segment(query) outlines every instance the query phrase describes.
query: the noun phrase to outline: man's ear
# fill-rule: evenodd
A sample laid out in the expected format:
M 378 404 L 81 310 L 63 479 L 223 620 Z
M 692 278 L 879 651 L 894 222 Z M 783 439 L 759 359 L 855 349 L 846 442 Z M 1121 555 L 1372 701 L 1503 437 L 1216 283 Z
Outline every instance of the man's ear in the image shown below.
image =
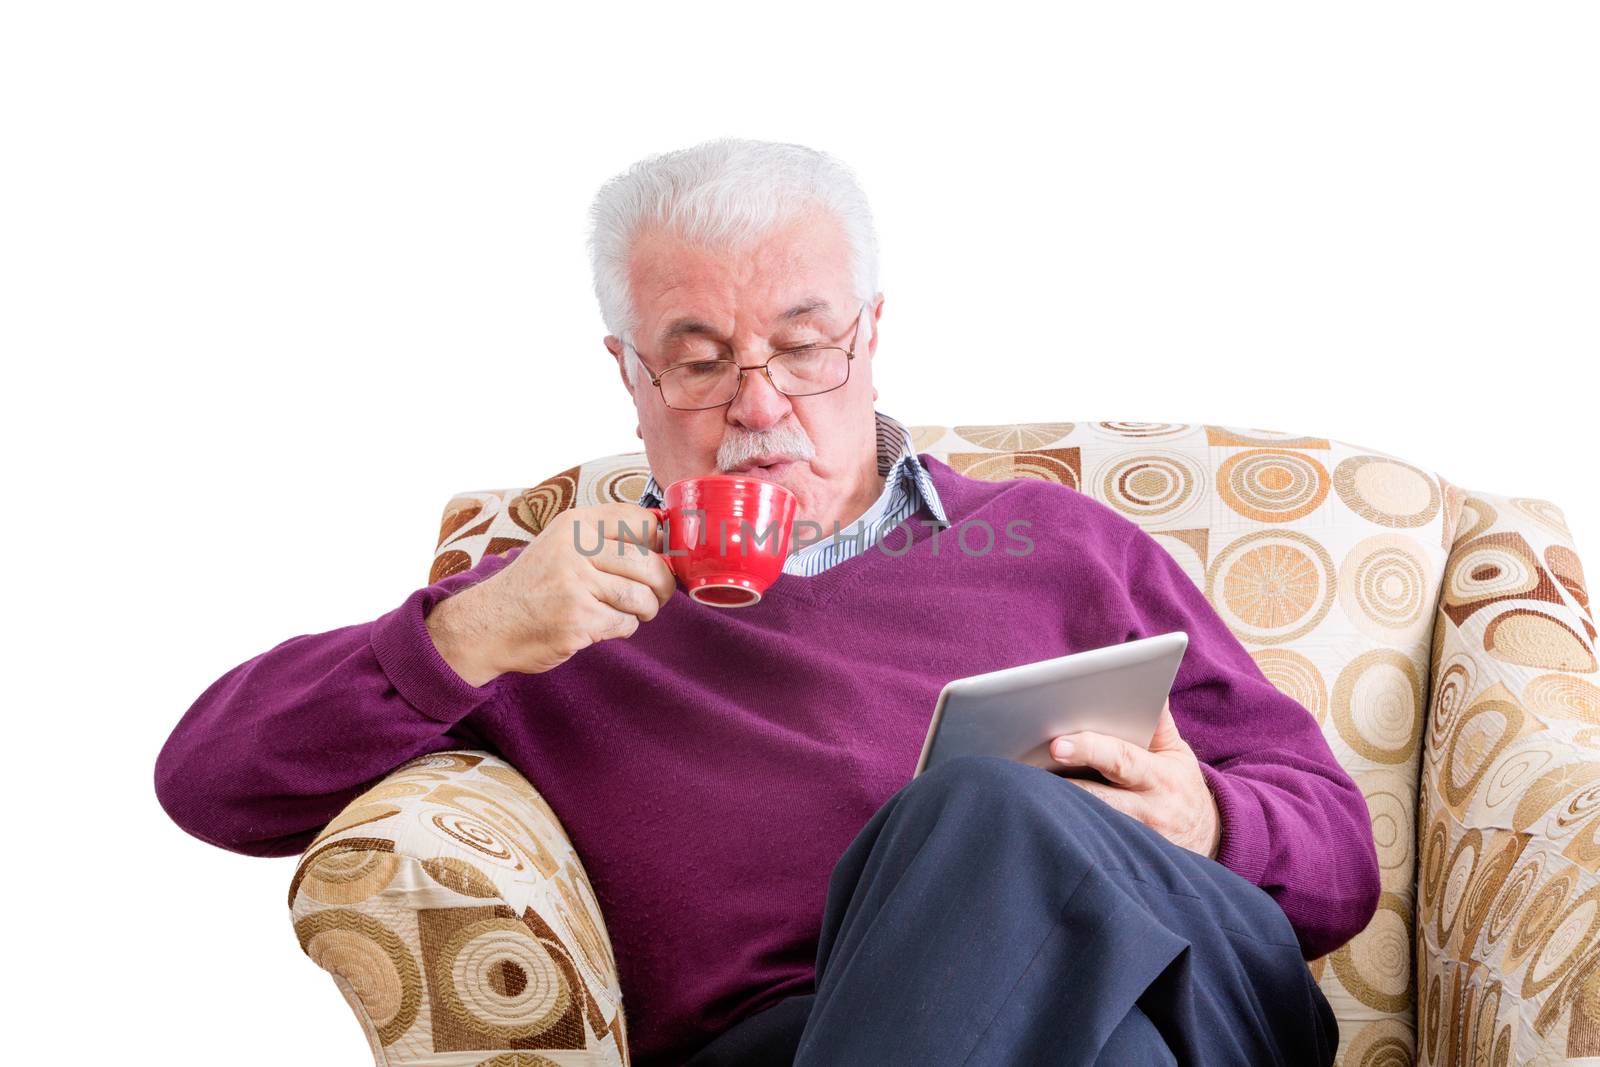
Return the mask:
M 879 329 L 878 324 L 882 314 L 884 302 L 884 295 L 880 292 L 876 296 L 872 312 L 872 333 L 868 343 L 868 353 L 869 357 L 875 353 L 879 337 Z
M 623 343 L 613 335 L 607 335 L 603 340 L 603 344 L 616 362 L 618 367 L 619 374 L 631 397 L 634 393 L 634 385 L 628 380 L 626 355 Z
M 879 329 L 878 324 L 882 314 L 884 299 L 882 292 L 875 295 L 871 315 L 872 332 L 867 344 L 867 354 L 869 361 L 875 353 L 879 337 Z M 872 392 L 872 397 L 874 404 L 878 399 L 878 388 L 874 386 Z

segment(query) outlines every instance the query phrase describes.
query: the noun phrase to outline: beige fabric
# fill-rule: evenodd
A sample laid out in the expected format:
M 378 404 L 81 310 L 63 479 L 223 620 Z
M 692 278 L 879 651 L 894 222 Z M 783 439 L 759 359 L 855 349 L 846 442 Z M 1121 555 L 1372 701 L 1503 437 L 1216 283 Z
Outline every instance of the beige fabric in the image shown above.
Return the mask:
M 1563 1057 L 1600 1056 L 1600 782 L 1600 681 L 1594 653 L 1595 626 L 1585 580 L 1561 512 L 1547 501 L 1474 492 L 1465 499 L 1448 565 L 1431 654 L 1432 696 L 1421 785 L 1418 951 L 1420 1016 L 1424 1062 L 1510 1064 L 1561 1062 Z
M 1335 753 L 1366 793 L 1379 851 L 1385 896 L 1371 925 L 1348 945 L 1312 965 L 1339 1018 L 1343 1065 L 1552 1063 L 1600 1053 L 1600 840 L 1600 685 L 1593 616 L 1577 554 L 1554 503 L 1470 493 L 1391 455 L 1338 441 L 1255 429 L 1192 424 L 1061 423 L 911 428 L 915 446 L 972 478 L 1046 478 L 1084 492 L 1141 524 L 1180 562 L 1272 682 L 1314 713 Z M 469 568 L 486 554 L 528 543 L 557 512 L 574 505 L 636 500 L 648 473 L 642 452 L 596 458 L 524 489 L 461 493 L 447 504 L 429 581 Z M 614 1057 L 618 1033 L 604 1030 L 617 996 L 598 914 L 577 916 L 593 899 L 558 822 L 525 784 L 504 800 L 558 860 L 571 901 L 535 865 L 531 884 L 495 875 L 511 913 L 554 932 L 551 957 L 585 960 L 595 1008 L 586 1038 Z M 389 926 L 421 974 L 432 973 L 404 910 L 436 907 L 433 888 L 413 876 L 381 890 Z M 485 1060 L 433 1059 L 417 1021 L 399 1037 L 387 1014 L 357 1008 L 382 1063 L 464 1063 Z M 327 842 L 385 833 L 386 822 L 420 820 L 399 811 L 383 816 L 364 798 L 336 821 Z M 414 873 L 416 866 L 409 837 L 387 859 Z M 527 1044 L 555 1063 L 592 1062 Z M 302 891 L 297 922 L 322 908 Z M 338 976 L 342 957 L 326 952 L 320 959 Z M 363 963 L 382 957 L 365 942 L 358 942 Z M 404 801 L 421 811 L 434 801 L 422 795 Z
M 616 1067 L 629 1061 L 618 977 L 604 923 L 583 868 L 554 814 L 516 769 L 485 753 L 446 752 L 409 761 L 350 804 L 307 849 L 290 884 L 289 903 L 297 937 L 306 954 L 331 973 L 359 1019 L 378 1064 L 479 1065 L 486 1067 Z

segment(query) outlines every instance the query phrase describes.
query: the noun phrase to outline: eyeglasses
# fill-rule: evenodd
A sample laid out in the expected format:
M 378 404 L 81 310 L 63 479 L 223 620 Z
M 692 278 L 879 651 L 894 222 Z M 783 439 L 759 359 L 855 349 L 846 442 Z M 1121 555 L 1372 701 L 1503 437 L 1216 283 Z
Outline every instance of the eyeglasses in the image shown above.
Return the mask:
M 862 314 L 867 305 L 863 304 L 857 315 L 849 350 L 833 346 L 809 345 L 777 352 L 763 364 L 744 367 L 729 359 L 698 361 L 671 366 L 658 374 L 650 369 L 636 347 L 628 343 L 641 363 L 651 374 L 651 383 L 658 388 L 666 405 L 676 410 L 701 410 L 724 406 L 736 399 L 747 372 L 761 371 L 777 391 L 790 397 L 815 395 L 837 389 L 848 381 Z

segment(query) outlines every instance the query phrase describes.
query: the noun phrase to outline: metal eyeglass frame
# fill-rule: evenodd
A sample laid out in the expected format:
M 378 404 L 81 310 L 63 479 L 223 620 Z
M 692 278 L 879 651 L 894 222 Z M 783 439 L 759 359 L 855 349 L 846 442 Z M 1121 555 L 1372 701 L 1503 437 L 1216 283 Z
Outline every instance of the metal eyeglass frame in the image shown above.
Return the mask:
M 664 405 L 672 410 L 687 411 L 711 410 L 729 405 L 737 399 L 747 372 L 761 371 L 776 391 L 785 396 L 804 397 L 822 395 L 842 387 L 849 382 L 851 362 L 855 359 L 854 347 L 858 340 L 861 317 L 868 305 L 863 302 L 855 317 L 855 324 L 849 349 L 839 349 L 837 345 L 807 345 L 774 353 L 765 363 L 746 367 L 729 360 L 700 360 L 671 366 L 658 374 L 650 368 L 637 348 L 630 342 L 623 343 L 632 350 L 642 366 L 650 373 L 651 384 L 657 388 Z M 792 394 L 784 392 L 773 380 L 769 367 L 770 363 L 791 352 L 829 348 L 845 352 L 847 358 L 845 378 L 837 385 L 811 393 Z M 664 377 L 674 371 L 706 364 L 718 364 L 731 363 L 739 372 L 734 394 L 725 402 L 693 408 L 679 408 L 667 402 L 661 382 Z

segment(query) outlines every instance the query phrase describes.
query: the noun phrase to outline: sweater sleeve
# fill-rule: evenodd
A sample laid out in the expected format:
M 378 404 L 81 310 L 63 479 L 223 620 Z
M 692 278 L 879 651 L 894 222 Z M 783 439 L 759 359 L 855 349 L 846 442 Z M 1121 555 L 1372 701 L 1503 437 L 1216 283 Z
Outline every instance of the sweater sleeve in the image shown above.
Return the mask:
M 486 555 L 477 566 L 412 592 L 399 606 L 374 620 L 287 640 L 228 671 L 205 690 L 181 718 L 156 757 L 154 789 L 164 810 L 187 834 L 245 856 L 297 856 L 348 803 L 400 764 L 426 753 L 461 747 L 488 747 L 466 717 L 493 702 L 503 677 L 476 688 L 465 681 L 443 660 L 425 626 L 426 614 L 440 601 L 502 569 L 521 551 L 519 547 L 504 555 Z
M 1132 524 L 1124 561 L 1126 586 L 1142 638 L 1183 629 L 1190 639 L 1169 700 L 1177 728 L 1199 757 L 1203 774 L 1217 802 L 1222 829 L 1217 861 L 1267 891 L 1286 913 L 1308 961 L 1331 952 L 1361 931 L 1375 914 L 1380 894 L 1379 865 L 1364 794 L 1336 759 L 1312 713 L 1270 682 L 1179 563 L 1144 529 Z

